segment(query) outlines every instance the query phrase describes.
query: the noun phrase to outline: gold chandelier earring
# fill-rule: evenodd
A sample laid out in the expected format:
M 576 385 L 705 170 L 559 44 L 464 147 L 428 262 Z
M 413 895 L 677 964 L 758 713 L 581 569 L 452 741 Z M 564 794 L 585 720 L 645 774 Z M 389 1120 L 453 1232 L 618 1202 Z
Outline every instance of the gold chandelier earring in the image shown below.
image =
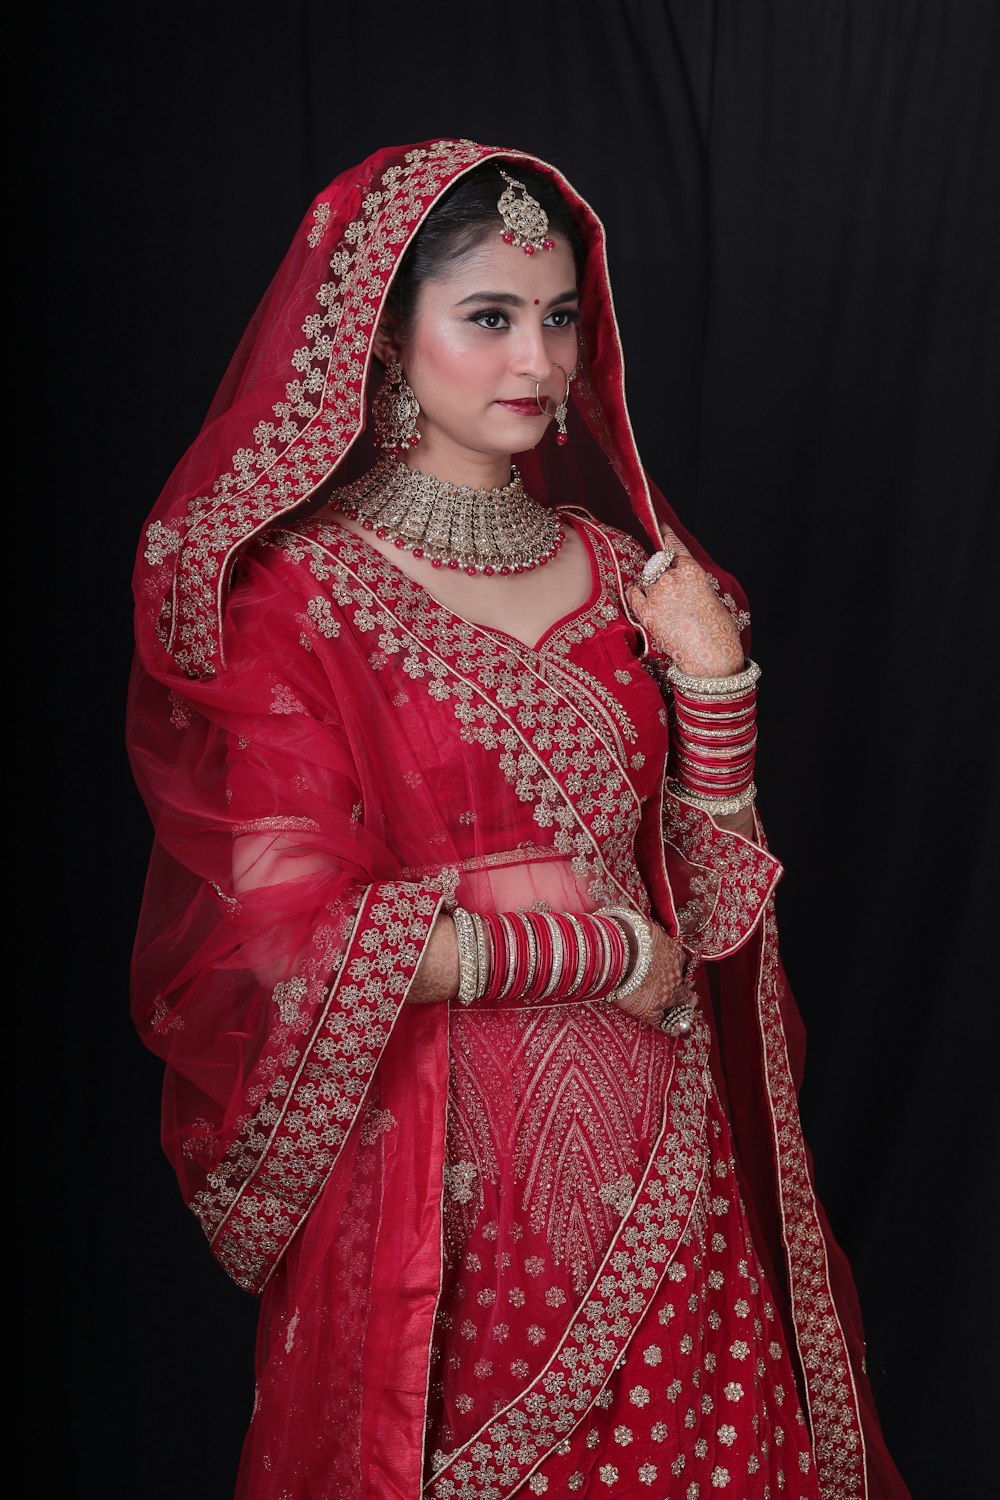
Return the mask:
M 416 425 L 420 407 L 414 392 L 407 381 L 398 357 L 391 354 L 386 366 L 384 380 L 372 403 L 372 416 L 380 447 L 384 450 L 400 453 L 419 444 L 421 437 Z

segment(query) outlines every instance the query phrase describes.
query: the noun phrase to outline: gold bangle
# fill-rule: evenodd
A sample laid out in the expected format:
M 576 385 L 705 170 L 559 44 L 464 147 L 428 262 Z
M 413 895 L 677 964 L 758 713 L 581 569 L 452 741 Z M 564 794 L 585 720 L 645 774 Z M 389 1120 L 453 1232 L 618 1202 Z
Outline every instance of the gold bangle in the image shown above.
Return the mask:
M 749 723 L 756 717 L 756 705 L 745 706 L 730 712 L 697 708 L 686 702 L 681 712 L 674 703 L 674 719 L 693 719 L 706 724 L 724 724 L 728 721 L 744 719 Z
M 706 726 L 715 720 L 739 717 L 738 715 L 727 715 L 707 713 L 698 717 L 706 720 L 704 728 L 700 722 L 694 730 L 700 738 L 732 738 L 734 731 L 732 727 L 726 727 L 713 729 Z M 685 737 L 687 727 L 677 723 L 674 729 L 674 738 L 681 738 Z M 754 727 L 754 735 L 756 738 L 757 731 Z M 752 722 L 748 720 L 748 728 Z
M 739 813 L 752 805 L 755 800 L 757 788 L 753 782 L 742 792 L 731 797 L 715 796 L 693 792 L 686 789 L 677 781 L 674 790 L 679 799 L 692 806 L 711 815 L 726 816 Z
M 682 734 L 675 734 L 675 740 L 678 753 L 689 752 L 701 755 L 712 760 L 733 760 L 741 756 L 749 760 L 757 742 L 757 736 L 738 745 L 730 746 L 702 746 L 690 740 Z
M 675 664 L 667 669 L 666 676 L 671 685 L 682 692 L 709 699 L 722 700 L 744 694 L 757 683 L 761 675 L 760 667 L 748 658 L 741 672 L 719 677 L 695 676 L 684 673 Z

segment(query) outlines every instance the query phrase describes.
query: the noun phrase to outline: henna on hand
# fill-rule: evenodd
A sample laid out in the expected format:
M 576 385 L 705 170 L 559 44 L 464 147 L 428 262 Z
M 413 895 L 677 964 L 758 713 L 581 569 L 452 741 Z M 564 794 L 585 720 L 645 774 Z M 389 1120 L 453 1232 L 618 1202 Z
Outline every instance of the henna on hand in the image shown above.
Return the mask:
M 681 541 L 669 528 L 664 528 L 664 546 L 675 549 L 675 560 L 648 589 L 636 584 L 628 592 L 629 606 L 657 647 L 672 658 L 683 672 L 697 676 L 724 676 L 740 671 L 744 663 L 744 655 L 736 622 L 713 588 L 708 576 Z
M 650 930 L 653 942 L 653 955 L 649 971 L 641 986 L 631 995 L 614 1003 L 643 1022 L 658 1027 L 665 1011 L 673 1001 L 673 997 L 680 983 L 686 956 L 684 948 L 655 922 L 650 922 Z M 684 1000 L 695 1002 L 696 996 L 685 989 Z
M 458 993 L 460 974 L 458 947 L 455 924 L 451 916 L 445 913 L 439 913 L 425 946 L 406 997 L 408 1002 L 423 1003 L 454 999 Z

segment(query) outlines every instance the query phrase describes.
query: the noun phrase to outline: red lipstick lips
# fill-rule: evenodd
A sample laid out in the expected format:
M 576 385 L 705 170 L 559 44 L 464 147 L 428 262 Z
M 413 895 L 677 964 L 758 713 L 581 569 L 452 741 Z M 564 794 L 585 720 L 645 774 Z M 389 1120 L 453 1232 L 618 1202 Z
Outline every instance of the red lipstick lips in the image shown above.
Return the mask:
M 507 409 L 526 415 L 543 415 L 535 398 L 519 398 L 511 400 L 500 400 L 496 403 Z

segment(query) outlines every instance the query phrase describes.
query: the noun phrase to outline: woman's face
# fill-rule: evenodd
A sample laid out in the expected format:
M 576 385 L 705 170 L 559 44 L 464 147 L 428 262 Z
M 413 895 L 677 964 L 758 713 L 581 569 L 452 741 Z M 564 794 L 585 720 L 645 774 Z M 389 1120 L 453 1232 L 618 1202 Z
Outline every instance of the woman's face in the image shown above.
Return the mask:
M 554 249 L 529 255 L 504 243 L 498 233 L 474 248 L 440 279 L 423 283 L 406 341 L 394 346 L 422 410 L 417 422 L 422 439 L 411 460 L 421 469 L 458 482 L 504 483 L 511 454 L 534 448 L 553 421 L 539 410 L 535 394 L 552 409 L 564 396 L 566 377 L 577 363 L 578 300 L 574 259 L 567 242 L 557 238 Z

